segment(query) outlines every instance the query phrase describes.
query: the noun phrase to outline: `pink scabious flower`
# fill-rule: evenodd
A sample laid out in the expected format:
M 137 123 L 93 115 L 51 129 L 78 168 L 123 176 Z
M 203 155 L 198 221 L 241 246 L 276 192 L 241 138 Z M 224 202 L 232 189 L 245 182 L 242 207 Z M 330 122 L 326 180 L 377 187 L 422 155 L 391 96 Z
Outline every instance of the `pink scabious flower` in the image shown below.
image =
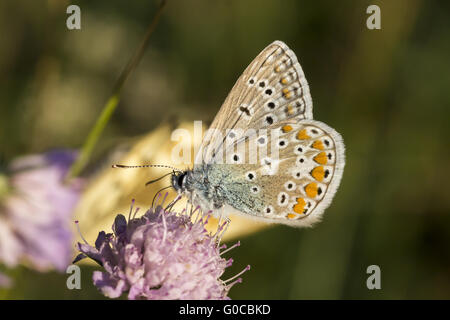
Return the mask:
M 128 220 L 121 214 L 117 215 L 112 227 L 113 233 L 100 232 L 95 243 L 95 248 L 86 243 L 78 243 L 80 253 L 74 261 L 79 261 L 87 256 L 103 267 L 105 271 L 94 271 L 93 276 L 93 282 L 104 295 L 111 298 L 117 298 L 127 291 L 129 299 L 184 299 L 216 299 L 228 299 L 228 292 L 235 283 L 243 281 L 239 276 L 250 268 L 249 266 L 235 276 L 225 281 L 219 280 L 226 268 L 232 264 L 233 260 L 222 257 L 224 253 L 239 245 L 239 242 L 227 250 L 225 245 L 219 247 L 220 239 L 227 226 L 226 222 L 220 225 L 215 234 L 211 234 L 204 228 L 211 214 L 203 214 L 199 209 L 193 210 L 188 214 L 184 209 L 182 213 L 173 212 L 172 208 L 176 200 L 163 209 L 164 199 L 160 205 L 152 206 L 143 216 L 136 218 L 137 209 L 132 216 L 133 204 L 131 207 Z
M 7 169 L 6 175 L 0 175 L 0 262 L 10 268 L 25 260 L 29 266 L 41 271 L 53 268 L 63 272 L 71 260 L 73 239 L 71 228 L 72 212 L 80 196 L 81 186 L 81 180 L 76 180 L 69 183 L 64 183 L 64 179 L 70 166 L 75 159 L 76 152 L 61 150 L 38 155 L 25 156 L 14 160 Z

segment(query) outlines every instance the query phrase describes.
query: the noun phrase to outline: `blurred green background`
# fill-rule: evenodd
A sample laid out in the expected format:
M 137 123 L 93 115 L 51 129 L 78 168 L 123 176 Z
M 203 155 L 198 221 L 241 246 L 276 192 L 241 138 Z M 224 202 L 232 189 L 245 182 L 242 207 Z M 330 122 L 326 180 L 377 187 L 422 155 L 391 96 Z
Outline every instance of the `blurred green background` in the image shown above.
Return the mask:
M 234 299 L 450 299 L 450 195 L 447 188 L 450 180 L 449 144 L 450 130 L 450 2 L 409 0 L 387 1 L 326 0 L 304 1 L 233 0 L 225 1 L 169 1 L 165 11 L 141 63 L 128 80 L 119 106 L 101 139 L 96 154 L 106 152 L 122 139 L 149 132 L 166 119 L 211 121 L 237 78 L 254 57 L 273 40 L 285 41 L 297 55 L 310 85 L 314 106 L 314 118 L 324 121 L 342 134 L 346 145 L 347 162 L 341 186 L 323 221 L 312 229 L 300 229 L 278 226 L 241 238 L 241 247 L 230 252 L 236 263 L 226 274 L 233 275 L 249 263 L 253 269 L 244 275 L 244 282 L 234 287 L 229 295 Z M 18 155 L 60 147 L 80 147 L 108 97 L 120 72 L 140 42 L 158 6 L 158 1 L 123 1 L 1 0 L 0 5 L 0 157 L 4 163 Z M 66 275 L 54 273 L 40 274 L 22 267 L 16 270 L 16 286 L 6 294 L 6 298 L 69 299 L 103 298 L 91 283 L 92 267 L 82 267 L 82 290 L 66 290 Z M 81 7 L 82 29 L 70 31 L 66 28 L 66 8 L 71 3 Z M 366 9 L 372 3 L 381 7 L 381 30 L 368 30 Z M 366 268 L 373 263 L 381 268 L 381 290 L 368 290 Z

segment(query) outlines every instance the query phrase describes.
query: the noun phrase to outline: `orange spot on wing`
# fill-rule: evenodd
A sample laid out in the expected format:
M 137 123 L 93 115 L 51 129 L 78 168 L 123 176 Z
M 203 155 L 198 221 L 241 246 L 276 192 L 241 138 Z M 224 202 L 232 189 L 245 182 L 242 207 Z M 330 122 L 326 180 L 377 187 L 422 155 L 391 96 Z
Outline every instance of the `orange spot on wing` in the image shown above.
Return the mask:
M 294 108 L 293 106 L 289 104 L 287 107 L 287 113 L 290 115 L 294 114 Z
M 317 195 L 318 191 L 318 187 L 316 183 L 315 182 L 311 182 L 313 183 L 310 183 L 304 188 L 306 193 L 308 197 L 313 198 L 315 198 Z
M 299 131 L 296 136 L 298 140 L 303 140 L 310 139 L 311 137 L 307 135 L 306 130 L 307 129 L 302 129 L 304 130 Z
M 325 165 L 327 162 L 327 157 L 325 152 L 321 152 L 313 158 L 314 161 L 320 164 Z
M 317 166 L 319 167 L 315 167 L 311 172 L 311 175 L 318 181 L 322 181 L 324 179 L 325 171 L 323 166 Z
M 294 219 L 297 215 L 291 213 L 286 216 L 290 219 Z
M 282 127 L 282 131 L 285 133 L 289 132 L 293 129 L 292 126 L 288 125 L 286 125 Z
M 282 92 L 285 98 L 290 98 L 291 96 L 291 91 L 290 93 L 289 89 L 285 88 L 282 90 Z
M 306 204 L 305 200 L 302 198 L 297 198 L 297 205 L 296 203 L 293 207 L 294 212 L 301 214 L 303 211 Z
M 312 147 L 316 149 L 323 150 L 324 148 L 323 142 L 320 140 L 316 140 L 312 145 Z
M 282 84 L 287 84 L 288 82 L 287 78 L 282 78 L 281 81 Z

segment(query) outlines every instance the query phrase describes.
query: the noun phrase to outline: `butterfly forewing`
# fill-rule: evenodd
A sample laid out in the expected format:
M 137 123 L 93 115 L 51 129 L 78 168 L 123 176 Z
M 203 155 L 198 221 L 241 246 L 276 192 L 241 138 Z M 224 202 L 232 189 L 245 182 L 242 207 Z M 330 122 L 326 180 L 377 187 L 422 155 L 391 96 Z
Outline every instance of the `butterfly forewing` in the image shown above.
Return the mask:
M 223 161 L 223 149 L 225 139 L 231 129 L 260 129 L 268 127 L 277 122 L 287 119 L 312 119 L 312 101 L 309 91 L 309 87 L 301 67 L 293 51 L 280 41 L 275 41 L 264 49 L 252 62 L 243 73 L 232 89 L 214 120 L 203 141 L 200 151 L 197 155 L 195 164 Z

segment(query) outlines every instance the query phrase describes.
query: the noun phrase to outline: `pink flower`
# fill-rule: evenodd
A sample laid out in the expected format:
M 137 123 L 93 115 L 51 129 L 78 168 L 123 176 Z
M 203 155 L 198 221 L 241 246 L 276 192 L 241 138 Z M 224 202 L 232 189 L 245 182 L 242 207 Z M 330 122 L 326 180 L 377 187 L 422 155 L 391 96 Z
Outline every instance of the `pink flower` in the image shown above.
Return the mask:
M 62 272 L 70 262 L 72 254 L 72 244 L 73 238 L 70 226 L 73 210 L 80 196 L 80 180 L 65 184 L 63 180 L 76 155 L 73 151 L 55 151 L 39 155 L 34 155 L 19 158 L 12 162 L 7 171 L 8 175 L 0 175 L 0 262 L 9 267 L 13 267 L 24 260 L 32 267 L 38 270 L 45 270 L 51 268 L 56 268 Z
M 214 235 L 207 232 L 205 226 L 210 215 L 201 213 L 200 210 L 195 210 L 189 215 L 184 212 L 179 214 L 170 210 L 174 203 L 163 209 L 162 204 L 151 208 L 141 218 L 135 218 L 137 209 L 131 219 L 132 208 L 131 207 L 128 222 L 122 214 L 118 214 L 112 227 L 113 233 L 100 232 L 94 247 L 87 244 L 78 243 L 81 253 L 74 262 L 88 256 L 103 266 L 104 271 L 95 271 L 93 275 L 94 284 L 101 290 L 103 294 L 111 298 L 117 298 L 127 291 L 129 299 L 228 299 L 227 295 L 231 287 L 236 283 L 242 281 L 239 275 L 248 270 L 249 266 L 236 276 L 226 281 L 219 280 L 226 268 L 232 264 L 232 259 L 227 260 L 221 256 L 238 244 L 227 250 L 221 251 L 225 246 L 219 248 L 218 243 L 227 223 L 222 224 Z M 196 214 L 196 221 L 192 223 L 191 218 L 192 214 Z
M 12 283 L 12 281 L 9 277 L 4 274 L 0 272 L 0 288 L 7 288 L 11 287 Z

